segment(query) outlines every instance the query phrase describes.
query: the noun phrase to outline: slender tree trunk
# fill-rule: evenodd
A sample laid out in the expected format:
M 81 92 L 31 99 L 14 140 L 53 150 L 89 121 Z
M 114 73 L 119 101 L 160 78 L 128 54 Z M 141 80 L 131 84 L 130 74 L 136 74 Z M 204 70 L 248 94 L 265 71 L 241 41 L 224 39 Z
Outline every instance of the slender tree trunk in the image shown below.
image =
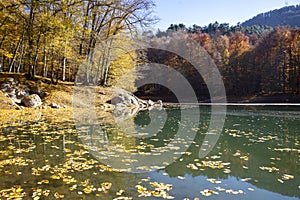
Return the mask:
M 47 54 L 46 47 L 44 47 L 43 60 L 43 77 L 47 77 L 48 66 L 47 59 Z
M 28 22 L 27 23 L 28 44 L 27 59 L 28 71 L 28 75 L 30 79 L 33 79 L 34 77 L 34 72 L 35 72 L 33 60 L 33 55 L 32 57 L 33 51 L 32 53 L 33 47 L 33 32 L 34 14 L 35 4 L 36 0 L 32 0 L 31 5 Z
M 100 56 L 97 63 L 98 68 L 97 71 L 96 76 L 96 80 L 95 85 L 97 82 L 97 81 L 101 80 L 100 73 L 102 68 L 101 67 L 101 62 L 103 58 L 104 57 Z
M 15 49 L 13 54 L 13 58 L 12 58 L 10 63 L 9 66 L 9 71 L 11 72 L 15 61 L 16 55 L 20 46 L 22 41 L 23 41 L 25 33 L 25 29 L 24 28 L 21 38 L 19 40 L 17 45 Z
M 65 81 L 66 77 L 66 57 L 63 57 L 62 64 L 62 81 Z
M 6 33 L 2 38 L 0 44 L 0 48 L 2 48 L 2 45 L 6 37 Z
M 5 62 L 6 58 L 3 54 L 2 57 L 2 71 L 6 72 L 4 71 L 6 71 L 5 68 Z
M 54 83 L 54 49 L 52 48 L 51 64 L 51 83 Z
M 18 66 L 16 71 L 18 74 L 21 70 L 22 63 L 24 66 L 24 62 L 22 62 L 24 59 L 24 53 L 26 48 L 24 43 L 22 46 L 22 47 L 20 56 Z
M 71 79 L 71 69 L 70 71 L 71 67 L 69 65 L 68 70 L 68 80 L 70 83 Z
M 39 48 L 40 50 L 39 45 L 41 34 L 39 34 L 36 42 L 36 47 L 37 45 L 34 58 L 34 62 L 32 63 L 34 63 L 33 72 L 33 78 L 39 71 L 38 62 L 39 50 Z

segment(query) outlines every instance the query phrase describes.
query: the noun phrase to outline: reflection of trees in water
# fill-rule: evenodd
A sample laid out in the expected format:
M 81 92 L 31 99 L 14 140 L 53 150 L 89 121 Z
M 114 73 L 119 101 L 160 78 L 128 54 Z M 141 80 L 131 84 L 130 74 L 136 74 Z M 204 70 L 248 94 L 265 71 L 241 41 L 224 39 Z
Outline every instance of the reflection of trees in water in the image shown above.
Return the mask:
M 75 199 L 82 198 L 82 196 L 69 189 L 72 185 L 64 183 L 62 179 L 54 180 L 50 178 L 53 174 L 53 169 L 66 169 L 65 174 L 72 177 L 76 180 L 78 185 L 89 178 L 89 184 L 98 187 L 104 182 L 110 182 L 113 186 L 108 193 L 101 195 L 106 199 L 113 199 L 118 191 L 123 190 L 128 191 L 134 198 L 138 195 L 134 187 L 142 178 L 145 178 L 143 174 L 129 173 L 120 173 L 102 169 L 98 167 L 101 163 L 94 164 L 92 168 L 88 170 L 72 170 L 66 167 L 68 162 L 74 161 L 79 163 L 89 160 L 97 160 L 91 153 L 87 153 L 80 156 L 74 155 L 74 152 L 89 151 L 85 144 L 94 145 L 98 145 L 100 138 L 93 140 L 97 132 L 94 125 L 83 125 L 79 127 L 87 133 L 78 135 L 72 120 L 58 120 L 56 115 L 52 116 L 42 115 L 40 119 L 35 121 L 18 120 L 10 125 L 8 123 L 4 125 L 0 123 L 0 136 L 8 137 L 10 139 L 1 142 L 1 150 L 4 150 L 11 146 L 17 147 L 13 150 L 10 150 L 11 154 L 11 158 L 16 157 L 21 157 L 29 166 L 8 165 L 1 167 L 0 174 L 1 178 L 0 189 L 8 188 L 20 185 L 28 194 L 32 194 L 32 188 L 36 188 L 38 182 L 44 179 L 49 180 L 49 184 L 42 186 L 45 188 L 65 195 L 66 199 Z M 41 171 L 41 176 L 36 176 L 32 174 L 32 168 L 38 169 L 49 165 L 50 171 Z M 0 155 L 1 160 L 6 159 L 6 156 Z M 22 172 L 22 175 L 17 175 L 17 172 Z M 18 149 L 21 153 L 15 153 Z M 27 148 L 32 149 L 27 152 Z M 10 173 L 5 175 L 5 171 Z
M 208 157 L 221 153 L 220 158 L 216 159 L 225 162 L 230 162 L 231 174 L 225 174 L 222 169 L 213 169 L 207 168 L 203 171 L 188 169 L 187 165 L 191 163 L 195 163 L 204 137 L 205 130 L 199 130 L 195 139 L 195 143 L 191 145 L 187 151 L 192 152 L 190 156 L 186 155 L 182 155 L 177 161 L 166 167 L 165 171 L 172 177 L 183 176 L 187 174 L 194 176 L 206 176 L 210 178 L 226 179 L 230 176 L 234 176 L 238 179 L 247 178 L 252 178 L 249 182 L 257 187 L 285 195 L 300 197 L 297 182 L 300 177 L 299 163 L 298 159 L 299 153 L 295 152 L 277 152 L 272 150 L 275 148 L 293 148 L 297 149 L 295 142 L 299 141 L 299 122 L 297 118 L 285 118 L 284 116 L 276 117 L 276 115 L 266 116 L 262 115 L 258 115 L 254 117 L 250 115 L 241 116 L 237 114 L 227 116 L 224 129 L 232 129 L 237 130 L 241 137 L 233 137 L 224 131 L 219 139 L 218 143 Z M 284 181 L 284 185 L 276 180 L 284 174 L 291 174 L 295 176 L 293 180 Z M 261 170 L 259 166 L 267 166 L 279 168 L 279 172 L 270 172 Z M 267 136 L 276 137 L 270 140 L 257 142 L 262 138 L 269 138 Z M 249 161 L 239 158 L 245 155 L 249 157 Z M 233 156 L 236 152 L 240 152 L 241 156 Z M 280 160 L 272 160 L 269 158 L 278 158 L 279 156 Z M 247 135 L 250 131 L 254 135 Z M 204 160 L 213 160 L 215 159 L 209 158 Z M 244 165 L 248 169 L 243 168 Z
M 168 143 L 174 138 L 178 131 L 180 123 L 181 117 L 181 115 L 180 110 L 168 110 L 167 108 L 166 112 L 167 114 L 167 118 L 162 128 L 158 127 L 157 127 L 158 132 L 153 136 L 140 139 L 139 140 L 140 144 L 142 142 L 148 144 L 152 144 L 155 148 L 167 146 Z M 138 114 L 135 119 L 135 124 L 140 125 L 148 125 L 151 123 L 151 119 L 149 116 L 149 112 L 153 112 L 151 111 L 143 111 Z

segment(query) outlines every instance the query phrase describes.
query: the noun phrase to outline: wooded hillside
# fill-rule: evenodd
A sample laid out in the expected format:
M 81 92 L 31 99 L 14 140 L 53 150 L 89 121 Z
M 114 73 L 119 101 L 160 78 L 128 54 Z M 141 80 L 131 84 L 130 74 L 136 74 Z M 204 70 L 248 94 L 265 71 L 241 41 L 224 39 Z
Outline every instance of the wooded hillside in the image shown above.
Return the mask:
M 279 26 L 283 26 L 300 27 L 300 5 L 295 5 L 297 6 L 289 6 L 274 10 L 264 13 L 259 14 L 251 19 L 250 19 L 246 21 L 241 24 L 243 26 L 264 25 L 274 27 Z
M 153 38 L 154 43 L 162 43 L 169 42 L 168 46 L 177 41 L 175 37 L 188 37 L 193 39 L 207 51 L 216 64 L 223 78 L 227 95 L 241 98 L 247 96 L 280 94 L 291 95 L 300 94 L 300 28 L 277 27 L 274 29 L 264 26 L 240 27 L 239 25 L 231 27 L 224 28 L 226 24 L 218 24 L 217 22 L 206 27 L 199 27 L 195 26 L 187 28 L 183 24 L 179 25 L 172 25 L 165 31 L 159 31 Z M 162 53 L 160 50 L 148 50 L 148 59 L 152 62 L 162 63 L 178 70 L 187 77 L 200 99 L 210 97 L 205 84 L 199 75 L 195 76 L 195 70 L 192 70 L 193 66 L 188 62 L 177 56 L 169 52 Z M 197 50 L 190 50 L 196 53 Z M 158 92 L 161 88 L 158 85 Z M 181 36 L 176 33 L 181 32 Z

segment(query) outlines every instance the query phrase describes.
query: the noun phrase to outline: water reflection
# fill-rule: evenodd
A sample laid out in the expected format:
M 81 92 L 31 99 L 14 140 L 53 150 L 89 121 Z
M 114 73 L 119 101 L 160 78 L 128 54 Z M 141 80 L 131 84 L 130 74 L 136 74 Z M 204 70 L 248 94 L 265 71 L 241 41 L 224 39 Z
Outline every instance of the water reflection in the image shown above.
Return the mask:
M 241 189 L 245 190 L 249 193 L 246 187 L 250 184 L 254 187 L 260 188 L 291 197 L 300 197 L 299 188 L 300 173 L 299 162 L 300 155 L 299 144 L 299 133 L 300 129 L 299 124 L 299 111 L 287 108 L 281 111 L 266 108 L 250 107 L 245 108 L 237 107 L 231 107 L 228 111 L 225 126 L 217 145 L 213 149 L 204 159 L 200 159 L 198 154 L 201 149 L 210 121 L 210 111 L 209 107 L 201 107 L 201 117 L 197 127 L 188 120 L 181 120 L 179 110 L 173 109 L 167 110 L 168 116 L 165 124 L 155 135 L 151 134 L 151 136 L 137 139 L 136 144 L 151 144 L 153 148 L 160 148 L 169 144 L 177 133 L 179 124 L 185 127 L 189 127 L 184 134 L 190 134 L 192 131 L 197 133 L 192 141 L 181 140 L 177 141 L 189 146 L 185 152 L 173 151 L 173 154 L 181 153 L 182 155 L 178 157 L 164 169 L 161 170 L 166 173 L 171 177 L 183 177 L 189 175 L 193 177 L 204 176 L 208 178 L 214 178 L 228 180 L 234 176 L 241 184 Z M 147 126 L 152 122 L 148 112 L 140 112 L 133 120 L 134 124 L 140 127 Z M 292 179 L 287 180 L 283 177 L 287 175 L 291 175 Z M 217 162 L 217 165 L 211 164 L 205 164 L 208 162 Z M 199 190 L 199 187 L 195 187 L 191 186 L 190 189 Z M 222 166 L 222 163 L 231 163 L 227 166 Z M 140 129 L 135 132 L 144 132 Z M 196 166 L 194 169 L 189 166 Z M 150 148 L 144 150 L 151 151 Z M 192 112 L 190 117 L 193 117 Z M 247 184 L 243 181 L 246 180 Z
M 98 122 L 93 124 L 88 121 L 76 127 L 70 110 L 56 111 L 48 111 L 44 113 L 26 113 L 13 117 L 15 113 L 9 113 L 6 121 L 1 118 L 0 131 L 0 190 L 20 185 L 30 198 L 34 193 L 34 189 L 50 190 L 51 199 L 57 193 L 64 194 L 66 199 L 112 199 L 118 197 L 117 193 L 121 190 L 125 190 L 124 196 L 140 199 L 136 186 L 149 176 L 151 181 L 165 182 L 173 185 L 173 190 L 169 193 L 177 199 L 201 197 L 200 191 L 207 189 L 216 190 L 216 187 L 244 191 L 236 197 L 224 192 L 210 197 L 212 199 L 258 199 L 262 196 L 266 199 L 300 199 L 299 184 L 300 180 L 299 119 L 299 111 L 287 108 L 263 109 L 256 107 L 229 107 L 223 131 L 212 151 L 204 158 L 199 158 L 199 153 L 209 128 L 211 111 L 210 107 L 200 107 L 200 114 L 192 108 L 185 109 L 185 118 L 179 109 L 156 110 L 139 112 L 136 116 L 125 119 L 123 124 L 113 116 L 106 113 L 98 113 Z M 107 191 L 99 190 L 102 183 L 112 183 L 111 189 Z M 90 193 L 84 192 L 89 185 L 97 190 Z M 127 173 L 139 167 L 144 173 Z M 206 179 L 216 179 L 222 183 L 211 183 Z M 118 169 L 108 166 L 107 162 L 116 165 Z M 292 179 L 285 179 L 285 175 L 292 175 Z M 82 183 L 88 180 L 87 186 Z M 150 160 L 149 155 L 153 156 Z
M 248 182 L 257 187 L 285 195 L 300 197 L 299 186 L 300 175 L 299 160 L 300 156 L 299 141 L 299 130 L 300 132 L 299 121 L 300 117 L 298 111 L 288 111 L 252 110 L 247 109 L 243 110 L 239 109 L 231 108 L 227 114 L 224 130 L 218 142 L 218 144 L 208 156 L 203 160 L 219 160 L 230 163 L 230 173 L 224 173 L 223 168 L 219 169 L 214 169 L 202 167 L 202 170 L 194 170 L 187 168 L 187 165 L 202 162 L 197 158 L 197 153 L 203 140 L 203 135 L 206 131 L 203 127 L 207 127 L 208 119 L 208 115 L 202 114 L 202 123 L 199 128 L 195 141 L 188 150 L 193 153 L 190 156 L 184 155 L 164 170 L 172 177 L 183 176 L 189 174 L 193 177 L 204 176 L 211 178 L 227 179 L 233 176 L 238 180 L 249 178 Z M 283 174 L 292 174 L 295 179 L 281 182 Z M 279 169 L 271 172 L 260 170 L 264 166 L 273 167 Z

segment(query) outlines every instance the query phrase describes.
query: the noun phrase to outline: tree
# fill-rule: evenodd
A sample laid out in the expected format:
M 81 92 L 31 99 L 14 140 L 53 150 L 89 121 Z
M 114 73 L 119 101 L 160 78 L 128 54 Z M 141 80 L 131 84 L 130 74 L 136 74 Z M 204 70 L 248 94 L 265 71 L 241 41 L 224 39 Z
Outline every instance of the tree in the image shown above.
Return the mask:
M 107 41 L 105 55 L 107 60 L 100 65 L 102 76 L 98 77 L 103 85 L 106 84 L 109 70 L 111 48 L 108 39 L 120 33 L 125 34 L 134 33 L 140 27 L 147 26 L 156 20 L 150 16 L 154 5 L 151 0 L 107 0 L 101 1 L 87 0 L 83 1 L 77 0 L 64 0 L 60 1 L 50 0 L 45 1 L 31 0 L 15 0 L 13 1 L 4 1 L 0 2 L 0 8 L 1 12 L 0 19 L 0 70 L 5 71 L 15 71 L 27 73 L 29 78 L 33 78 L 37 75 L 42 75 L 45 77 L 49 77 L 56 82 L 60 79 L 66 81 L 67 73 L 70 81 L 80 66 L 84 66 L 84 62 L 88 62 L 93 61 L 94 49 L 99 42 Z M 90 77 L 95 77 L 93 74 L 98 72 L 94 66 L 86 65 L 85 74 L 85 83 L 96 82 L 99 80 L 90 80 Z

